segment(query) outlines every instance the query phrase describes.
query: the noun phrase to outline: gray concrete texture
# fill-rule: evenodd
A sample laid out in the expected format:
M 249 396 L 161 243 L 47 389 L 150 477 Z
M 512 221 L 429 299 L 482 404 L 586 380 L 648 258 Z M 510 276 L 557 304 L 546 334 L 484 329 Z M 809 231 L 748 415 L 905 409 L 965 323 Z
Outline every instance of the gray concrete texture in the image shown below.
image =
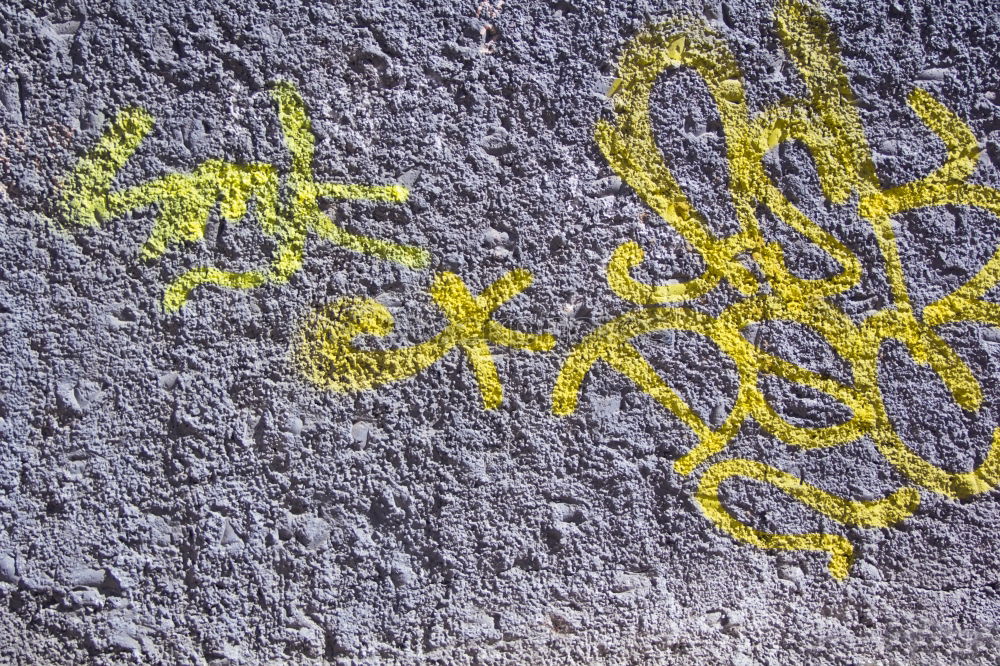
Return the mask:
M 618 56 L 642 26 L 684 13 L 708 22 L 730 45 L 744 74 L 750 110 L 756 112 L 805 87 L 775 33 L 773 2 L 648 0 L 273 2 L 253 0 L 0 2 L 0 384 L 0 662 L 13 664 L 504 663 L 994 663 L 1000 646 L 1000 504 L 995 491 L 956 501 L 920 487 L 921 506 L 903 523 L 878 529 L 848 528 L 768 485 L 734 477 L 722 496 L 733 515 L 763 531 L 844 534 L 855 546 L 855 561 L 845 581 L 831 577 L 826 552 L 760 549 L 714 526 L 695 501 L 699 474 L 679 475 L 672 463 L 697 443 L 690 429 L 624 376 L 599 363 L 588 375 L 572 416 L 552 415 L 552 386 L 571 348 L 602 324 L 636 307 L 609 290 L 604 271 L 614 248 L 638 240 L 649 256 L 635 277 L 657 282 L 695 278 L 705 267 L 692 249 L 613 172 L 594 141 L 595 122 L 608 115 Z M 308 236 L 304 265 L 286 282 L 245 290 L 200 286 L 177 314 L 163 311 L 165 285 L 195 265 L 243 270 L 264 265 L 275 244 L 253 222 L 225 223 L 214 213 L 203 241 L 175 245 L 155 261 L 138 257 L 157 214 L 149 208 L 81 229 L 60 219 L 58 204 L 66 176 L 123 107 L 144 107 L 157 123 L 115 180 L 116 189 L 192 169 L 209 158 L 290 168 L 269 84 L 292 81 L 308 107 L 316 138 L 315 174 L 323 182 L 401 184 L 411 191 L 406 204 L 330 200 L 323 210 L 350 231 L 426 248 L 432 265 L 418 271 Z M 944 161 L 944 146 L 906 104 L 910 90 L 922 86 L 970 126 L 982 151 L 970 182 L 1000 186 L 1000 19 L 990 0 L 852 2 L 824 0 L 879 175 L 888 186 L 924 177 Z M 535 353 L 491 347 L 505 393 L 499 409 L 485 410 L 466 358 L 458 349 L 413 378 L 353 394 L 324 390 L 306 381 L 291 358 L 298 322 L 311 308 L 348 296 L 378 299 L 396 318 L 396 333 L 367 343 L 390 348 L 428 340 L 448 322 L 427 293 L 434 273 L 453 271 L 476 293 L 514 268 L 530 270 L 535 282 L 495 313 L 510 328 L 557 336 L 555 350 Z M 982 464 L 1000 417 L 1000 332 L 982 324 L 954 324 L 942 333 L 984 387 L 979 411 L 961 410 L 937 375 L 893 342 L 881 351 L 879 380 L 890 417 L 910 448 L 949 471 Z M 722 235 L 737 228 L 725 185 L 724 139 L 706 86 L 690 72 L 665 73 L 654 90 L 652 120 L 660 148 L 693 203 Z M 973 277 L 1000 244 L 1000 223 L 982 209 L 947 205 L 894 218 L 911 299 L 918 309 Z M 764 462 L 843 498 L 876 499 L 902 486 L 916 487 L 865 438 L 811 451 L 788 445 L 749 419 L 721 456 Z M 862 259 L 861 286 L 831 299 L 853 319 L 893 306 L 875 233 L 857 214 L 857 198 L 835 205 L 824 198 L 808 151 L 790 141 L 767 153 L 765 167 L 786 194 Z M 700 417 L 716 424 L 736 399 L 736 366 L 711 343 L 693 334 L 660 332 L 637 339 L 639 349 Z M 759 338 L 773 353 L 838 374 L 837 356 L 807 329 L 775 321 Z M 840 405 L 772 376 L 761 383 L 775 409 L 796 423 L 836 423 Z M 766 219 L 765 232 L 785 244 L 789 264 L 822 273 L 830 258 Z M 724 282 L 697 306 L 712 315 L 743 297 Z

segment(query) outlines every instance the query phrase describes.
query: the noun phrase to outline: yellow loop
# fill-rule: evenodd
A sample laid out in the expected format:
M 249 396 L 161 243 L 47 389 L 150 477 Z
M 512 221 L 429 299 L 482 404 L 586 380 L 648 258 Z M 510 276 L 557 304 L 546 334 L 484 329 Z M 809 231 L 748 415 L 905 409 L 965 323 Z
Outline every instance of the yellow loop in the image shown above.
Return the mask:
M 717 285 L 721 276 L 708 272 L 688 282 L 670 285 L 654 286 L 637 281 L 630 274 L 631 270 L 643 262 L 645 255 L 641 247 L 636 242 L 627 242 L 620 245 L 613 253 L 606 271 L 608 284 L 612 291 L 625 300 L 641 305 L 648 305 L 672 303 L 693 299 L 710 291 Z

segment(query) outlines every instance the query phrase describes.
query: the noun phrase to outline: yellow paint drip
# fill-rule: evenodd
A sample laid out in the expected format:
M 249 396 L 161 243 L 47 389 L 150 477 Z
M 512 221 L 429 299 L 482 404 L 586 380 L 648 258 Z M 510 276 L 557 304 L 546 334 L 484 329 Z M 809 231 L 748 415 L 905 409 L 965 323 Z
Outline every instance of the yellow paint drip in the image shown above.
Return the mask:
M 754 420 L 782 442 L 804 449 L 842 445 L 867 436 L 896 469 L 917 485 L 947 497 L 964 498 L 990 491 L 1000 483 L 1000 428 L 982 465 L 968 472 L 950 473 L 923 458 L 899 437 L 886 411 L 878 381 L 878 353 L 885 340 L 900 340 L 917 362 L 931 367 L 963 410 L 978 411 L 983 399 L 982 388 L 969 367 L 935 330 L 944 324 L 971 321 L 1000 328 L 1000 306 L 982 299 L 1000 280 L 1000 249 L 972 279 L 917 313 L 911 304 L 891 218 L 905 212 L 938 205 L 974 206 L 1000 217 L 1000 190 L 967 182 L 978 159 L 978 144 L 969 127 L 928 92 L 914 89 L 908 100 L 920 120 L 940 138 L 945 150 L 944 164 L 922 180 L 885 190 L 879 182 L 835 38 L 819 8 L 796 0 L 783 0 L 776 6 L 775 21 L 782 44 L 806 84 L 806 97 L 786 100 L 750 116 L 742 76 L 725 40 L 700 19 L 678 18 L 648 27 L 632 39 L 621 56 L 613 99 L 615 118 L 597 123 L 594 137 L 613 170 L 703 257 L 705 273 L 687 283 L 662 286 L 646 285 L 629 274 L 645 258 L 641 247 L 629 241 L 614 251 L 606 271 L 610 288 L 622 298 L 644 307 L 604 324 L 574 347 L 559 373 L 553 392 L 553 412 L 562 415 L 575 411 L 585 375 L 600 361 L 627 377 L 694 432 L 698 445 L 674 463 L 678 473 L 688 474 L 725 449 L 747 419 Z M 670 68 L 686 68 L 701 78 L 713 99 L 725 133 L 730 193 L 740 226 L 738 232 L 724 239 L 714 235 L 703 217 L 691 205 L 656 144 L 650 119 L 650 94 L 660 74 Z M 815 534 L 795 535 L 768 534 L 746 526 L 726 511 L 718 497 L 718 484 L 734 475 L 770 484 L 844 525 L 883 526 L 907 517 L 918 505 L 917 491 L 906 487 L 875 503 L 853 502 L 822 491 L 789 474 L 749 460 L 731 460 L 712 464 L 702 477 L 698 500 L 709 519 L 732 536 L 763 548 L 822 550 L 831 554 L 830 572 L 839 579 L 847 575 L 853 548 L 844 536 Z M 857 325 L 828 299 L 860 284 L 861 262 L 849 249 L 785 198 L 763 169 L 763 156 L 784 141 L 801 141 L 813 156 L 825 198 L 839 204 L 857 193 L 859 214 L 872 226 L 880 248 L 894 304 Z M 736 366 L 740 385 L 732 408 L 722 424 L 711 428 L 659 375 L 633 344 L 635 337 L 662 330 L 689 331 L 711 340 Z M 776 319 L 807 326 L 827 341 L 850 370 L 850 382 L 843 384 L 762 351 L 743 336 L 745 327 Z M 809 427 L 789 423 L 769 405 L 758 385 L 767 374 L 820 391 L 850 409 L 851 419 L 833 426 Z M 765 242 L 756 214 L 761 205 L 826 253 L 840 266 L 839 274 L 823 279 L 801 279 L 790 272 L 779 244 Z M 747 297 L 713 318 L 682 304 L 713 290 L 724 279 Z M 759 281 L 745 264 L 751 257 L 765 280 Z
M 321 198 L 381 201 L 398 204 L 407 201 L 408 189 L 397 185 L 375 186 L 316 182 L 312 168 L 315 141 L 305 104 L 292 83 L 278 82 L 272 90 L 285 143 L 291 155 L 292 170 L 283 181 L 275 166 L 259 163 L 242 165 L 220 160 L 206 160 L 189 173 L 172 173 L 148 183 L 113 192 L 112 182 L 153 127 L 153 118 L 142 109 L 130 108 L 118 113 L 93 149 L 79 161 L 64 184 L 61 208 L 64 218 L 73 223 L 89 226 L 153 206 L 158 212 L 151 234 L 139 252 L 142 259 L 157 259 L 173 245 L 201 240 L 214 210 L 224 219 L 236 223 L 247 215 L 249 202 L 254 201 L 254 214 L 264 232 L 277 240 L 278 246 L 269 268 L 235 273 L 206 266 L 190 270 L 168 285 L 162 303 L 168 312 L 182 308 L 193 289 L 205 283 L 236 289 L 249 289 L 269 282 L 282 283 L 302 267 L 306 236 L 311 231 L 349 250 L 393 261 L 414 269 L 427 266 L 430 255 L 423 249 L 350 233 L 337 225 L 318 207 Z

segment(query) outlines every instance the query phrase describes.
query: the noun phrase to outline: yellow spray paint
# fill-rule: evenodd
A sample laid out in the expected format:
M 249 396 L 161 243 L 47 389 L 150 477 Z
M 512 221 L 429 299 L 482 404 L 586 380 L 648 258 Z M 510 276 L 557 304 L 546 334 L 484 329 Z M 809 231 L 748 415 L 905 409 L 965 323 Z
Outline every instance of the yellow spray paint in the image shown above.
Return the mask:
M 272 90 L 285 143 L 291 157 L 291 169 L 284 182 L 275 166 L 261 163 L 237 164 L 220 160 L 206 160 L 189 173 L 174 173 L 135 187 L 112 191 L 113 181 L 153 128 L 153 118 L 142 109 L 131 108 L 120 111 L 91 151 L 80 159 L 66 180 L 60 205 L 64 219 L 89 228 L 127 213 L 155 206 L 158 214 L 151 233 L 139 252 L 142 259 L 158 259 L 171 245 L 201 240 L 213 210 L 226 220 L 237 222 L 247 216 L 250 202 L 262 230 L 279 241 L 269 269 L 233 272 L 207 266 L 190 269 L 166 287 L 163 303 L 166 312 L 179 310 L 196 287 L 206 283 L 237 289 L 249 289 L 269 282 L 282 283 L 301 268 L 307 234 L 313 232 L 350 250 L 396 262 L 415 269 L 429 265 L 427 250 L 350 233 L 336 225 L 319 207 L 320 198 L 405 202 L 409 193 L 405 187 L 317 183 L 312 169 L 315 141 L 305 104 L 292 83 L 278 82 Z M 374 300 L 347 298 L 314 312 L 304 320 L 294 354 L 305 377 L 318 386 L 341 392 L 364 390 L 416 375 L 458 346 L 466 353 L 478 382 L 485 408 L 495 408 L 502 403 L 502 387 L 488 344 L 535 351 L 552 349 L 556 340 L 550 335 L 521 333 L 491 320 L 492 312 L 529 286 L 533 277 L 527 271 L 515 270 L 496 281 L 479 296 L 473 296 L 457 276 L 448 272 L 436 274 L 430 294 L 448 317 L 450 324 L 432 340 L 414 347 L 383 352 L 354 348 L 353 339 L 363 333 L 385 335 L 393 329 L 392 316 Z
M 490 409 L 498 407 L 503 399 L 502 388 L 488 343 L 522 350 L 547 351 L 555 345 L 552 335 L 525 333 L 509 329 L 491 319 L 492 312 L 532 284 L 531 274 L 523 270 L 515 270 L 503 276 L 477 296 L 473 296 L 457 275 L 447 272 L 437 273 L 429 293 L 449 320 L 448 325 L 431 340 L 414 346 L 386 351 L 358 349 L 353 340 L 363 334 L 385 336 L 393 331 L 394 319 L 385 307 L 373 299 L 347 298 L 313 312 L 303 321 L 295 354 L 299 366 L 306 377 L 319 386 L 339 392 L 359 391 L 411 377 L 431 366 L 457 346 L 465 352 L 478 383 L 484 407 Z
M 742 459 L 734 459 L 713 464 L 701 477 L 696 498 L 705 513 L 716 525 L 740 539 L 766 549 L 810 550 L 827 551 L 831 557 L 828 566 L 831 575 L 840 580 L 847 577 L 853 558 L 853 545 L 844 536 L 818 533 L 798 534 L 773 534 L 757 530 L 743 523 L 730 514 L 719 498 L 719 485 L 731 477 L 742 477 L 770 484 L 817 511 L 845 525 L 871 528 L 886 527 L 899 522 L 912 515 L 919 505 L 919 494 L 915 489 L 906 487 L 899 489 L 882 499 L 867 501 L 851 501 L 819 489 L 790 474 L 758 462 Z
M 140 252 L 143 259 L 158 259 L 172 244 L 201 240 L 215 206 L 223 219 L 237 223 L 247 215 L 249 202 L 254 201 L 254 214 L 265 232 L 279 243 L 268 269 L 232 273 L 208 265 L 190 270 L 168 285 L 162 302 L 166 311 L 175 311 L 184 305 L 192 290 L 203 283 L 246 290 L 270 282 L 283 283 L 302 266 L 306 236 L 311 231 L 350 250 L 393 261 L 412 268 L 426 267 L 430 255 L 423 249 L 350 233 L 334 223 L 319 207 L 320 198 L 367 200 L 401 203 L 408 199 L 408 189 L 395 185 L 383 186 L 351 185 L 317 182 L 312 169 L 315 141 L 304 101 L 291 83 L 279 82 L 272 89 L 285 144 L 291 155 L 291 171 L 283 182 L 277 169 L 269 164 L 256 163 L 243 165 L 219 160 L 206 160 L 189 173 L 174 173 L 125 190 L 112 191 L 113 181 L 154 125 L 153 118 L 142 109 L 130 108 L 118 113 L 93 149 L 78 162 L 64 185 L 61 206 L 63 217 L 74 223 L 92 227 L 127 213 L 155 206 L 158 213 L 152 232 Z
M 970 281 L 917 313 L 909 298 L 891 217 L 900 213 L 945 204 L 977 207 L 1000 217 L 1000 190 L 967 182 L 978 157 L 978 145 L 969 127 L 925 90 L 915 89 L 908 100 L 920 120 L 940 138 L 947 152 L 942 166 L 921 180 L 886 190 L 879 182 L 835 38 L 821 10 L 798 0 L 781 0 L 774 16 L 781 42 L 806 84 L 807 96 L 783 101 L 751 117 L 740 70 L 725 41 L 699 19 L 679 18 L 648 27 L 632 39 L 622 55 L 613 94 L 615 120 L 598 122 L 594 137 L 612 168 L 645 202 L 690 243 L 706 263 L 704 274 L 684 284 L 649 286 L 629 274 L 645 257 L 639 244 L 626 242 L 612 254 L 607 271 L 608 286 L 620 297 L 644 307 L 607 322 L 574 347 L 561 370 L 553 391 L 553 411 L 560 416 L 575 411 L 583 380 L 598 360 L 626 376 L 694 431 L 698 444 L 675 462 L 675 470 L 686 475 L 724 450 L 747 419 L 753 419 L 781 441 L 802 448 L 837 446 L 868 436 L 891 464 L 916 485 L 950 498 L 965 498 L 988 491 L 1000 483 L 1000 428 L 982 464 L 966 473 L 948 472 L 922 457 L 899 437 L 886 411 L 878 383 L 878 353 L 885 340 L 900 340 L 916 361 L 934 370 L 963 410 L 979 410 L 983 389 L 968 366 L 935 331 L 941 324 L 972 321 L 1000 328 L 1000 306 L 982 299 L 1000 280 L 1000 250 Z M 717 109 L 725 135 L 731 195 L 740 231 L 723 239 L 715 236 L 684 194 L 655 142 L 650 116 L 650 95 L 657 78 L 668 68 L 690 69 L 705 83 Z M 709 519 L 732 536 L 764 548 L 820 550 L 830 553 L 830 572 L 839 579 L 847 575 L 853 547 L 843 536 L 823 534 L 767 534 L 744 524 L 725 510 L 719 497 L 719 484 L 734 476 L 771 484 L 814 509 L 846 525 L 881 527 L 903 519 L 918 507 L 918 492 L 906 487 L 877 502 L 853 502 L 825 492 L 793 476 L 750 460 L 738 459 L 712 463 L 703 474 L 696 499 Z M 857 194 L 859 214 L 873 227 L 885 265 L 894 305 L 856 324 L 828 299 L 859 284 L 861 267 L 857 256 L 785 198 L 763 169 L 766 152 L 790 139 L 802 142 L 814 158 L 824 196 L 838 204 Z M 686 330 L 711 340 L 736 366 L 740 385 L 732 409 L 723 423 L 713 429 L 660 377 L 631 341 L 638 336 L 660 330 Z M 851 370 L 851 381 L 845 384 L 766 353 L 742 335 L 749 325 L 777 320 L 799 323 L 821 334 Z M 830 427 L 806 427 L 787 422 L 769 405 L 758 385 L 765 373 L 821 391 L 851 409 L 851 419 Z M 765 242 L 755 213 L 761 205 L 832 257 L 841 268 L 835 276 L 819 279 L 798 278 L 789 271 L 779 244 Z M 713 318 L 683 304 L 715 288 L 724 279 L 746 297 Z M 752 259 L 765 279 L 760 282 L 747 265 Z
M 878 355 L 884 341 L 899 340 L 917 362 L 934 370 L 963 410 L 978 411 L 983 389 L 967 365 L 936 331 L 941 325 L 969 321 L 1000 328 L 1000 306 L 983 298 L 1000 280 L 1000 250 L 968 282 L 917 312 L 910 301 L 892 219 L 903 212 L 944 205 L 972 206 L 1000 217 L 1000 190 L 967 182 L 978 160 L 978 143 L 969 127 L 925 90 L 913 90 L 908 101 L 919 119 L 938 136 L 946 150 L 942 165 L 924 178 L 888 190 L 880 184 L 834 35 L 820 9 L 800 0 L 780 0 L 774 19 L 783 45 L 805 83 L 807 94 L 750 115 L 741 73 L 725 40 L 700 19 L 678 18 L 645 28 L 625 48 L 612 92 L 615 120 L 598 122 L 594 138 L 614 171 L 701 255 L 707 270 L 684 284 L 650 285 L 635 279 L 630 272 L 645 260 L 641 246 L 626 241 L 613 252 L 606 271 L 609 287 L 622 298 L 641 307 L 605 323 L 572 348 L 551 394 L 556 415 L 573 413 L 586 376 L 599 361 L 626 376 L 695 432 L 698 444 L 675 462 L 675 471 L 688 476 L 707 463 L 695 497 L 707 518 L 730 535 L 759 547 L 827 552 L 831 574 L 840 580 L 848 575 L 854 548 L 845 536 L 824 533 L 774 534 L 755 529 L 729 513 L 720 497 L 720 485 L 737 476 L 768 485 L 843 525 L 881 528 L 908 518 L 920 504 L 916 489 L 905 486 L 877 501 L 855 501 L 827 492 L 789 473 L 749 459 L 715 460 L 750 419 L 783 442 L 804 449 L 837 446 L 868 437 L 895 468 L 921 488 L 952 498 L 968 498 L 1000 485 L 1000 428 L 982 464 L 967 472 L 948 472 L 922 457 L 901 439 L 888 416 L 878 382 Z M 231 272 L 204 265 L 187 272 L 166 287 L 164 309 L 177 310 L 201 283 L 246 290 L 270 282 L 284 282 L 301 267 L 306 237 L 311 231 L 351 250 L 422 269 L 430 259 L 424 249 L 352 234 L 334 224 L 318 207 L 321 197 L 404 203 L 409 191 L 401 187 L 317 183 L 312 170 L 315 143 L 305 105 L 292 84 L 278 83 L 272 91 L 292 165 L 284 179 L 273 165 L 206 160 L 189 173 L 169 175 L 135 187 L 113 192 L 113 181 L 154 125 L 151 115 L 140 109 L 121 110 L 92 151 L 80 160 L 65 183 L 61 205 L 65 219 L 87 226 L 155 205 L 158 218 L 140 256 L 154 260 L 174 244 L 200 240 L 216 206 L 221 217 L 235 222 L 247 216 L 250 202 L 262 229 L 279 243 L 267 270 Z M 458 347 L 467 356 L 486 409 L 500 406 L 504 394 L 489 345 L 533 351 L 551 350 L 556 341 L 551 335 L 516 332 L 492 320 L 493 311 L 528 287 L 532 275 L 515 269 L 475 297 L 454 273 L 437 273 L 429 293 L 448 319 L 448 326 L 426 343 L 384 351 L 357 347 L 357 336 L 391 334 L 395 322 L 386 308 L 372 299 L 346 298 L 309 313 L 301 323 L 293 354 L 300 371 L 315 385 L 338 392 L 365 390 L 417 375 Z M 656 144 L 650 117 L 650 95 L 659 76 L 670 67 L 690 69 L 704 81 L 718 111 L 726 139 L 729 187 L 740 231 L 718 238 L 686 197 Z M 785 198 L 762 166 L 765 154 L 785 141 L 801 141 L 813 157 L 825 198 L 836 204 L 857 196 L 858 213 L 874 229 L 890 287 L 893 305 L 856 323 L 829 300 L 860 283 L 861 263 L 852 251 Z M 739 386 L 733 407 L 721 425 L 709 426 L 664 379 L 632 344 L 636 337 L 660 330 L 685 330 L 710 340 L 736 365 Z M 807 326 L 826 340 L 850 370 L 850 381 L 840 382 L 767 353 L 743 336 L 748 326 L 778 320 Z M 821 391 L 850 410 L 849 420 L 822 428 L 791 424 L 771 407 L 758 385 L 765 374 Z M 780 244 L 766 242 L 756 216 L 761 205 L 830 256 L 840 268 L 834 276 L 818 279 L 796 277 L 788 268 Z M 724 280 L 744 296 L 713 318 L 690 306 L 690 301 L 715 289 Z

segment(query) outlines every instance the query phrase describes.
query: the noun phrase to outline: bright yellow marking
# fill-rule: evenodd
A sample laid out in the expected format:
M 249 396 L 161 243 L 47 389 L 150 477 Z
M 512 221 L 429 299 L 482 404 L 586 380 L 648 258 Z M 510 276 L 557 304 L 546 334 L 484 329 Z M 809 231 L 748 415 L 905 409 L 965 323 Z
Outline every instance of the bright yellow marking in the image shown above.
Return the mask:
M 217 206 L 221 218 L 236 223 L 247 215 L 249 201 L 254 201 L 253 212 L 265 233 L 277 239 L 278 245 L 269 269 L 233 272 L 205 266 L 190 270 L 168 285 L 162 302 L 168 313 L 183 306 L 193 289 L 205 283 L 238 289 L 249 289 L 269 282 L 283 283 L 302 266 L 306 235 L 311 231 L 350 250 L 400 263 L 411 268 L 424 268 L 430 257 L 423 249 L 350 233 L 334 223 L 319 207 L 320 198 L 382 201 L 399 204 L 407 200 L 409 190 L 400 186 L 366 186 L 316 182 L 312 169 L 315 141 L 305 104 L 292 83 L 278 82 L 272 90 L 285 143 L 291 155 L 292 168 L 283 185 L 278 171 L 273 165 L 258 163 L 242 165 L 219 160 L 206 160 L 189 173 L 174 173 L 135 187 L 112 192 L 112 182 L 153 126 L 152 116 L 140 109 L 126 109 L 118 113 L 95 147 L 78 162 L 66 181 L 61 204 L 63 216 L 71 222 L 89 226 L 155 205 L 158 213 L 152 232 L 139 253 L 143 259 L 157 259 L 173 244 L 202 240 L 210 216 Z
M 488 344 L 532 351 L 548 351 L 555 345 L 555 338 L 547 334 L 532 334 L 512 330 L 491 319 L 495 310 L 528 287 L 532 281 L 531 273 L 523 270 L 515 270 L 503 276 L 477 296 L 473 296 L 457 275 L 446 272 L 436 274 L 430 290 L 431 297 L 448 318 L 449 324 L 431 340 L 414 346 L 386 351 L 358 349 L 353 342 L 356 337 L 364 334 L 384 336 L 392 332 L 395 322 L 388 310 L 374 299 L 345 298 L 310 314 L 302 323 L 295 357 L 302 372 L 313 384 L 338 392 L 361 391 L 414 376 L 432 365 L 457 346 L 464 351 L 477 380 L 485 409 L 500 407 L 504 394 Z
M 790 474 L 758 462 L 744 459 L 734 459 L 717 463 L 709 467 L 700 480 L 696 498 L 705 515 L 722 529 L 740 539 L 766 549 L 811 550 L 825 551 L 830 554 L 829 571 L 838 580 L 846 579 L 853 559 L 853 547 L 849 540 L 839 535 L 819 533 L 791 534 L 773 534 L 754 529 L 736 519 L 724 506 L 719 496 L 719 485 L 731 477 L 743 477 L 772 485 L 802 503 L 842 524 L 870 528 L 886 527 L 908 518 L 919 507 L 919 493 L 911 488 L 900 488 L 885 498 L 871 501 L 851 501 L 815 487 Z
M 646 305 L 679 302 L 695 298 L 711 291 L 718 283 L 718 278 L 714 279 L 709 272 L 690 282 L 661 286 L 653 286 L 642 283 L 631 277 L 630 270 L 643 262 L 645 255 L 640 245 L 634 242 L 626 242 L 618 247 L 614 252 L 607 268 L 607 278 L 610 288 L 623 299 L 636 303 Z
M 759 296 L 729 307 L 719 318 L 713 318 L 688 307 L 646 308 L 627 313 L 604 325 L 589 335 L 573 349 L 558 376 L 553 393 L 553 410 L 558 416 L 574 412 L 583 379 L 597 361 L 602 361 L 629 378 L 692 429 L 699 439 L 698 446 L 675 462 L 675 470 L 687 475 L 708 458 L 722 451 L 748 417 L 754 418 L 771 433 L 789 443 L 806 448 L 830 446 L 855 440 L 858 430 L 870 428 L 876 413 L 856 389 L 767 353 L 748 341 L 741 333 L 744 328 L 768 320 L 792 321 L 814 328 L 842 357 L 852 352 L 842 342 L 855 326 L 847 317 L 823 301 L 806 311 L 795 309 L 777 296 Z M 699 334 L 711 340 L 735 363 L 740 380 L 739 390 L 733 407 L 723 424 L 714 430 L 693 411 L 640 354 L 630 341 L 636 337 L 660 330 L 682 330 Z M 851 409 L 854 415 L 847 423 L 815 428 L 796 426 L 783 419 L 768 403 L 758 385 L 760 374 L 772 374 L 826 393 Z
M 599 360 L 624 375 L 694 431 L 698 444 L 674 463 L 678 473 L 689 474 L 713 456 L 722 453 L 747 419 L 753 419 L 782 442 L 802 448 L 837 446 L 868 436 L 889 462 L 915 484 L 954 499 L 985 493 L 1000 484 L 1000 428 L 982 465 L 968 472 L 951 473 L 922 458 L 899 437 L 887 413 L 878 383 L 878 354 L 885 340 L 900 340 L 915 360 L 936 372 L 963 410 L 978 411 L 983 399 L 982 387 L 968 366 L 935 330 L 952 322 L 976 322 L 1000 328 L 1000 306 L 982 299 L 1000 280 L 1000 249 L 974 278 L 917 313 L 910 301 L 892 218 L 903 212 L 940 205 L 974 206 L 1000 217 L 1000 190 L 967 182 L 980 154 L 975 136 L 964 122 L 924 90 L 914 90 L 908 99 L 918 118 L 940 138 L 946 153 L 943 165 L 925 178 L 887 190 L 880 184 L 835 38 L 820 8 L 797 0 L 781 0 L 776 7 L 775 20 L 780 40 L 806 85 L 806 97 L 784 100 L 751 117 L 741 73 L 726 42 L 700 19 L 678 18 L 648 27 L 631 40 L 621 57 L 613 96 L 614 120 L 597 122 L 595 139 L 612 168 L 646 203 L 689 242 L 705 261 L 705 274 L 683 284 L 655 286 L 636 281 L 629 272 L 643 261 L 644 253 L 636 243 L 624 243 L 612 255 L 607 271 L 608 286 L 621 297 L 644 307 L 605 323 L 572 348 L 553 389 L 553 413 L 564 415 L 575 411 L 584 378 Z M 656 145 L 650 118 L 650 94 L 659 76 L 669 68 L 686 68 L 700 77 L 713 99 L 725 134 L 730 193 L 740 230 L 729 237 L 718 238 L 690 203 Z M 881 251 L 893 301 L 892 307 L 873 314 L 857 325 L 828 299 L 860 284 L 861 265 L 854 253 L 788 201 L 764 170 L 765 153 L 789 139 L 802 142 L 814 158 L 823 194 L 832 203 L 843 203 L 856 193 L 859 214 L 872 226 Z M 721 425 L 712 428 L 665 382 L 631 342 L 638 336 L 661 330 L 689 331 L 711 340 L 736 366 L 740 384 L 732 409 Z M 777 486 L 805 504 L 845 524 L 864 525 L 862 504 L 832 497 L 787 474 L 749 461 L 729 461 L 712 465 L 703 477 L 699 500 L 714 522 L 735 537 L 765 548 L 818 549 L 831 552 L 831 572 L 839 578 L 847 574 L 852 549 L 844 537 L 829 535 L 768 535 L 741 524 L 720 506 L 715 489 L 723 479 L 738 474 Z M 772 319 L 793 322 L 812 328 L 832 346 L 851 372 L 846 385 L 766 353 L 743 337 L 745 327 Z M 791 424 L 770 407 L 758 385 L 764 373 L 823 392 L 852 410 L 848 421 L 823 428 Z M 840 273 L 823 279 L 801 279 L 790 272 L 779 244 L 765 242 L 755 213 L 762 205 L 839 263 Z M 724 279 L 746 296 L 713 318 L 683 304 L 714 289 Z M 903 488 L 882 502 L 909 508 L 888 522 L 904 518 L 916 505 L 916 491 Z M 756 264 L 760 281 L 748 267 L 750 259 Z

